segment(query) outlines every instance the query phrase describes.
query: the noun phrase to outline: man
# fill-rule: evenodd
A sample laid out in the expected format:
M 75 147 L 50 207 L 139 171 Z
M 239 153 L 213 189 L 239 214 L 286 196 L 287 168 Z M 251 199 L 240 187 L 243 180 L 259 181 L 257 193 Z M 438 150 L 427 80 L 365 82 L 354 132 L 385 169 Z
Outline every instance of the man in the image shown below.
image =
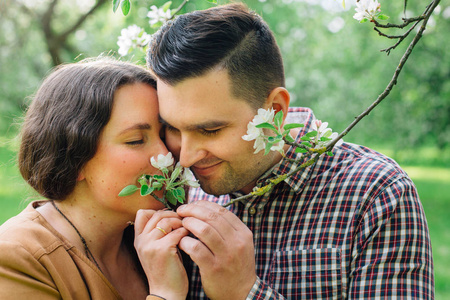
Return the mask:
M 190 167 L 206 193 L 220 197 L 209 196 L 199 189 L 190 191 L 190 201 L 205 200 L 182 206 L 177 212 L 184 218 L 183 224 L 196 238 L 184 237 L 179 246 L 195 261 L 191 276 L 190 297 L 194 299 L 280 299 L 401 298 L 430 299 L 434 297 L 434 285 L 431 246 L 425 216 L 413 183 L 394 161 L 365 147 L 344 143 L 334 148 L 332 157 L 322 156 L 315 164 L 300 171 L 279 184 L 269 193 L 231 206 L 230 211 L 220 206 L 231 198 L 248 193 L 266 179 L 291 171 L 296 167 L 291 161 L 302 156 L 285 145 L 286 159 L 276 152 L 254 154 L 253 143 L 243 140 L 247 127 L 259 108 L 281 110 L 287 118 L 284 122 L 305 123 L 305 127 L 290 134 L 297 140 L 312 128 L 315 118 L 308 108 L 289 108 L 289 93 L 284 87 L 284 71 L 279 49 L 266 23 L 242 4 L 231 4 L 180 16 L 163 27 L 153 36 L 148 55 L 148 65 L 157 76 L 160 117 L 166 128 L 166 144 L 183 166 Z

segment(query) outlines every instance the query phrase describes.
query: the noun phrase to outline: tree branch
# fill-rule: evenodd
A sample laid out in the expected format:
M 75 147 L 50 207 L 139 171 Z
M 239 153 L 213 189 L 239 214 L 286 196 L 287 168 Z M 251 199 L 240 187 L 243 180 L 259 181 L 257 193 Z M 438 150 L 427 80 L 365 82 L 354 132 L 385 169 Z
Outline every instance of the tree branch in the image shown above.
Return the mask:
M 75 24 L 59 35 L 59 38 L 63 41 L 65 41 L 69 35 L 76 31 L 85 21 L 85 20 L 99 8 L 108 1 L 106 0 L 98 0 L 94 6 L 86 13 L 79 18 L 75 23 Z
M 339 134 L 337 138 L 330 142 L 327 147 L 327 151 L 331 150 L 337 142 L 350 132 L 365 116 L 369 115 L 370 112 L 389 95 L 392 89 L 397 82 L 398 77 L 402 70 L 412 51 L 418 42 L 421 38 L 426 28 L 427 23 L 432 13 L 438 4 L 439 4 L 440 0 L 435 0 L 428 6 L 424 15 L 423 22 L 419 30 L 409 45 L 407 49 L 401 59 L 397 67 L 391 80 L 385 89 L 371 105 L 362 113 L 343 131 Z

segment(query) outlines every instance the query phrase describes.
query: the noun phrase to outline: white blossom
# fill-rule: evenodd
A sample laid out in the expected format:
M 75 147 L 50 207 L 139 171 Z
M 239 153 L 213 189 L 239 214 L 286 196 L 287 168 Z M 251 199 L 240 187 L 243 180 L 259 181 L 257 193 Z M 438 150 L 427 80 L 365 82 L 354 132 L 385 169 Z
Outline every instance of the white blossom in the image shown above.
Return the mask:
M 153 5 L 149 8 L 152 9 L 148 12 L 147 16 L 150 20 L 149 21 L 150 25 L 154 25 L 159 22 L 164 22 L 169 19 L 170 19 L 171 15 L 171 13 L 170 9 L 167 9 L 165 12 L 163 8 L 159 8 L 155 5 Z
M 160 170 L 167 168 L 168 168 L 174 164 L 174 160 L 171 152 L 169 152 L 165 155 L 161 154 L 158 155 L 156 159 L 154 158 L 156 157 L 151 157 L 151 162 L 152 166 Z
M 254 155 L 262 150 L 264 150 L 266 145 L 265 146 L 265 141 L 266 141 L 264 137 L 260 136 L 255 139 L 254 148 L 255 150 Z
M 256 140 L 259 136 L 264 136 L 264 132 L 262 128 L 257 128 L 256 126 L 261 124 L 264 123 L 269 123 L 273 125 L 273 121 L 275 112 L 273 108 L 271 108 L 267 110 L 261 108 L 257 110 L 257 114 L 253 119 L 247 126 L 247 135 L 244 135 L 242 138 L 247 141 Z
M 281 140 L 280 142 L 275 145 L 274 144 L 271 148 L 271 152 L 272 151 L 284 152 L 283 148 L 285 143 L 284 140 Z
M 130 25 L 129 27 L 121 30 L 121 36 L 119 36 L 117 44 L 119 47 L 118 53 L 122 56 L 126 56 L 131 48 L 140 47 L 144 47 L 149 43 L 151 36 L 145 32 L 142 28 L 136 25 Z
M 336 132 L 332 132 L 332 128 L 328 128 L 328 122 L 323 122 L 320 120 L 316 120 L 312 123 L 311 127 L 313 131 L 317 131 L 317 134 L 314 141 L 317 146 L 318 147 L 322 147 L 327 145 L 332 140 L 338 137 L 338 135 Z M 321 141 L 320 138 L 325 136 L 331 140 L 328 141 Z M 342 139 L 341 139 L 335 144 L 338 145 L 342 144 Z
M 272 108 L 266 110 L 261 108 L 257 112 L 257 114 L 253 119 L 247 126 L 247 134 L 241 137 L 243 140 L 250 141 L 255 140 L 253 148 L 255 149 L 255 154 L 266 148 L 267 136 L 265 136 L 263 128 L 257 128 L 256 126 L 264 123 L 268 123 L 274 126 L 274 122 L 275 110 Z M 283 140 L 278 143 L 272 146 L 271 149 L 273 151 L 277 151 L 282 152 L 283 150 L 284 142 Z
M 273 108 L 271 108 L 267 110 L 260 108 L 259 110 L 258 108 L 257 114 L 254 118 L 252 122 L 256 125 L 257 125 L 268 122 L 267 123 L 273 124 L 273 120 L 274 118 L 275 112 Z
M 182 175 L 182 179 L 184 182 L 186 184 L 192 187 L 196 188 L 200 186 L 198 182 L 195 178 L 194 174 L 192 172 L 189 168 L 184 168 Z
M 353 17 L 355 19 L 359 21 L 361 21 L 365 19 L 371 20 L 375 18 L 379 13 L 380 11 L 380 5 L 377 0 L 361 0 L 358 2 L 356 2 L 356 6 L 355 10 L 356 12 Z

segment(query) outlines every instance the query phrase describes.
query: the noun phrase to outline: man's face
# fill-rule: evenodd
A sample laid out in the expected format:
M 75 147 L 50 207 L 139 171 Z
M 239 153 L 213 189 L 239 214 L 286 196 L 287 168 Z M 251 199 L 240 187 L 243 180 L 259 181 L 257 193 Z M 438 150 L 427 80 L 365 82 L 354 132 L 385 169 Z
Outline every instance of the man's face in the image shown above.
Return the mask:
M 275 156 L 271 154 L 264 156 L 261 152 L 254 155 L 253 142 L 243 141 L 242 136 L 246 134 L 248 124 L 257 112 L 246 101 L 233 96 L 230 89 L 231 84 L 226 70 L 213 71 L 202 76 L 184 80 L 174 86 L 158 81 L 158 95 L 161 120 L 167 125 L 166 134 L 166 143 L 168 148 L 179 160 L 182 166 L 191 168 L 204 191 L 210 194 L 219 195 L 230 193 L 235 191 L 250 192 L 254 186 L 257 179 L 274 164 Z

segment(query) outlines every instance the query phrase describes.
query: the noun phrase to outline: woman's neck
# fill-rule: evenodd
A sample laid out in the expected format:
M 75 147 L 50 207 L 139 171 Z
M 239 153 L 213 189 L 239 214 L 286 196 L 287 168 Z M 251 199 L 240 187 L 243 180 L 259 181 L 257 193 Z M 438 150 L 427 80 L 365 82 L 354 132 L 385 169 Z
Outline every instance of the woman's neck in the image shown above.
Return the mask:
M 79 201 L 69 199 L 62 201 L 55 201 L 56 209 L 50 202 L 38 208 L 38 210 L 47 221 L 62 235 L 71 243 L 84 253 L 87 246 L 92 255 L 99 265 L 102 270 L 109 265 L 115 265 L 123 258 L 126 248 L 123 244 L 123 237 L 124 229 L 128 226 L 126 222 L 119 217 L 107 214 L 93 205 L 88 206 Z

